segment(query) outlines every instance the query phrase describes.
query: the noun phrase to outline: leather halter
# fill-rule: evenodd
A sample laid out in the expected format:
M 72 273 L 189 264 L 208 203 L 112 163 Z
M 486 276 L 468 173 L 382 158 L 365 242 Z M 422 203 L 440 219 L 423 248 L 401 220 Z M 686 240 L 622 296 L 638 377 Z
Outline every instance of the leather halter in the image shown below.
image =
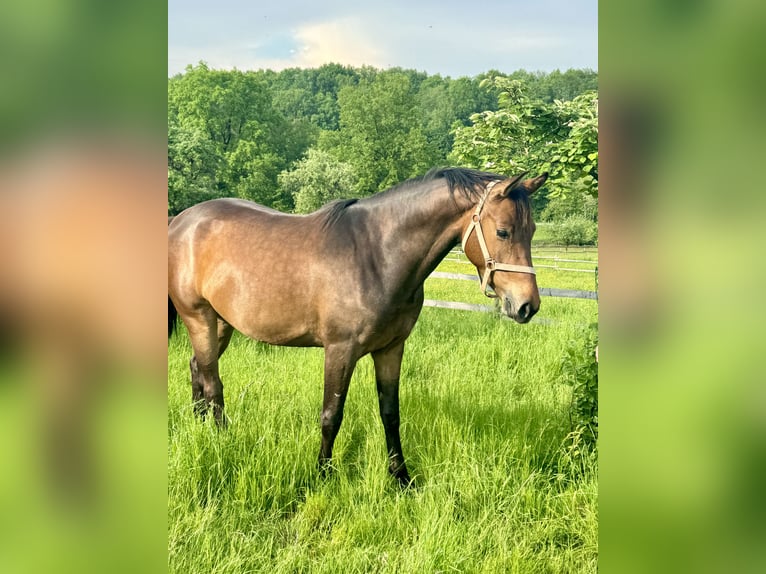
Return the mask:
M 536 272 L 533 267 L 516 265 L 497 262 L 490 254 L 485 240 L 481 224 L 481 212 L 491 190 L 498 181 L 496 180 L 489 183 L 472 216 L 472 219 L 465 232 L 462 239 L 462 246 L 464 253 L 468 239 L 475 228 L 476 233 L 485 263 L 485 267 L 483 275 L 481 279 L 481 289 L 485 296 L 492 298 L 499 297 L 493 293 L 488 293 L 487 289 L 494 271 L 502 271 L 524 273 L 536 275 Z

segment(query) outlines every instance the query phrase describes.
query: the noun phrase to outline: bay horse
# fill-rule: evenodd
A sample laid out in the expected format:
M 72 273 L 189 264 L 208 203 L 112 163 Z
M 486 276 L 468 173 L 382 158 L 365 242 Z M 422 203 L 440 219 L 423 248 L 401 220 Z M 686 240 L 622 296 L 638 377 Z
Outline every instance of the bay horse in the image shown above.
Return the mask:
M 194 354 L 190 362 L 192 398 L 200 415 L 211 407 L 217 423 L 224 423 L 224 395 L 218 365 L 235 329 L 251 338 L 277 346 L 324 346 L 324 390 L 321 425 L 320 471 L 326 472 L 341 421 L 350 380 L 357 361 L 366 354 L 372 354 L 382 422 L 385 432 L 390 473 L 405 487 L 411 483 L 401 446 L 398 390 L 404 345 L 419 316 L 424 300 L 424 281 L 461 238 L 465 254 L 478 270 L 484 294 L 500 298 L 502 312 L 520 323 L 527 323 L 539 309 L 540 299 L 531 257 L 531 240 L 535 229 L 528 197 L 544 183 L 549 174 L 526 180 L 523 173 L 512 178 L 464 168 L 442 168 L 367 198 L 336 201 L 309 215 L 289 215 L 240 199 L 215 199 L 192 206 L 174 218 L 168 229 L 169 337 L 178 314 L 188 329 Z

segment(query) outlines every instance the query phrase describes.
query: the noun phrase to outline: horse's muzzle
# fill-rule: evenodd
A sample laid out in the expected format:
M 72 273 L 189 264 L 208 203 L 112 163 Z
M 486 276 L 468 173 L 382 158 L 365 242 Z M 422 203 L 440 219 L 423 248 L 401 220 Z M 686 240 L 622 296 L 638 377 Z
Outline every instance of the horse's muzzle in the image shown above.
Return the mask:
M 506 315 L 521 324 L 528 323 L 540 308 L 533 305 L 534 304 L 530 301 L 523 302 L 517 309 L 512 300 L 508 298 L 504 298 L 503 303 L 503 310 Z

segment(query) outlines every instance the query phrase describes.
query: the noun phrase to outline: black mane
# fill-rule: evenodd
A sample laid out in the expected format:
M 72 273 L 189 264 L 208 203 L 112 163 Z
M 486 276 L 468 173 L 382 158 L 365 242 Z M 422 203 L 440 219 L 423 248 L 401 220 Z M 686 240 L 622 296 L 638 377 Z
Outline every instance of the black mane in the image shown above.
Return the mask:
M 506 179 L 506 176 L 494 173 L 486 172 L 468 168 L 450 167 L 435 167 L 422 176 L 410 179 L 376 195 L 385 195 L 442 178 L 446 180 L 450 193 L 454 194 L 457 190 L 464 195 L 467 199 L 478 200 L 490 181 Z
M 487 184 L 492 181 L 499 181 L 507 178 L 506 176 L 494 173 L 481 171 L 468 168 L 461 168 L 449 167 L 447 168 L 435 168 L 431 170 L 423 177 L 423 181 L 427 181 L 440 178 L 444 178 L 447 182 L 451 194 L 454 194 L 456 190 L 461 192 L 468 199 L 479 199 L 484 192 Z
M 403 191 L 419 185 L 443 178 L 447 183 L 450 194 L 461 193 L 465 198 L 475 202 L 479 200 L 486 189 L 487 184 L 492 181 L 501 181 L 508 178 L 504 175 L 467 168 L 453 167 L 436 167 L 428 171 L 425 175 L 410 179 L 384 191 L 373 195 L 365 199 L 383 198 L 399 191 Z M 323 218 L 322 225 L 323 229 L 328 229 L 336 225 L 344 216 L 348 207 L 357 203 L 359 199 L 346 199 L 331 202 L 319 209 L 315 214 Z M 519 224 L 528 227 L 531 211 L 527 194 L 521 190 L 515 190 L 508 195 L 517 205 L 517 217 Z
M 332 227 L 337 224 L 339 220 L 343 217 L 348 207 L 356 203 L 359 200 L 355 198 L 353 199 L 343 199 L 332 201 L 321 208 L 315 213 L 319 216 L 323 218 L 322 225 L 322 229 L 327 229 Z
M 458 189 L 468 199 L 478 200 L 485 191 L 487 184 L 492 181 L 499 181 L 508 178 L 503 175 L 466 168 L 438 168 L 430 171 L 424 176 L 424 180 L 442 177 L 447 181 L 451 195 Z M 530 227 L 531 219 L 531 208 L 528 194 L 522 189 L 516 188 L 507 195 L 516 205 L 516 221 L 519 226 L 526 230 Z

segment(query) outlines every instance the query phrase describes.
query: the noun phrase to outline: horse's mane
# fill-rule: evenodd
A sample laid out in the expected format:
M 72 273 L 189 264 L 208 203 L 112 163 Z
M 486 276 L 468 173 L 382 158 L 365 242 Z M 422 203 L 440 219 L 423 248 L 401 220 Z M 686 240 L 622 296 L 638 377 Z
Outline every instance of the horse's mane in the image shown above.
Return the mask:
M 507 179 L 506 176 L 494 173 L 481 171 L 468 168 L 460 168 L 448 167 L 446 168 L 435 168 L 431 170 L 423 177 L 423 181 L 427 181 L 440 178 L 444 178 L 448 185 L 450 193 L 454 194 L 456 190 L 460 192 L 468 199 L 478 200 L 484 192 L 487 184 L 492 181 Z
M 424 178 L 433 178 L 444 177 L 448 184 L 451 195 L 458 189 L 468 199 L 478 200 L 485 191 L 487 184 L 491 181 L 505 180 L 508 176 L 466 168 L 438 168 L 428 172 Z M 528 195 L 525 191 L 517 188 L 511 191 L 508 196 L 515 204 L 516 208 L 515 212 L 517 225 L 526 230 L 530 227 L 531 219 L 531 208 Z
M 353 199 L 343 199 L 332 201 L 315 212 L 317 216 L 321 218 L 321 224 L 323 231 L 334 226 L 342 219 L 348 207 L 356 203 L 359 200 L 355 198 Z
M 439 179 L 444 179 L 447 183 L 450 194 L 461 193 L 467 200 L 478 201 L 484 192 L 488 183 L 492 181 L 498 181 L 508 178 L 504 175 L 467 168 L 451 167 L 436 167 L 428 171 L 425 175 L 410 179 L 384 191 L 376 194 L 369 198 L 385 198 L 396 193 Z M 348 207 L 358 202 L 358 199 L 335 200 L 314 213 L 322 219 L 322 228 L 327 229 L 336 225 L 344 216 Z M 527 226 L 530 219 L 530 206 L 527 194 L 520 190 L 513 190 L 510 195 L 517 205 L 517 217 L 519 224 Z

